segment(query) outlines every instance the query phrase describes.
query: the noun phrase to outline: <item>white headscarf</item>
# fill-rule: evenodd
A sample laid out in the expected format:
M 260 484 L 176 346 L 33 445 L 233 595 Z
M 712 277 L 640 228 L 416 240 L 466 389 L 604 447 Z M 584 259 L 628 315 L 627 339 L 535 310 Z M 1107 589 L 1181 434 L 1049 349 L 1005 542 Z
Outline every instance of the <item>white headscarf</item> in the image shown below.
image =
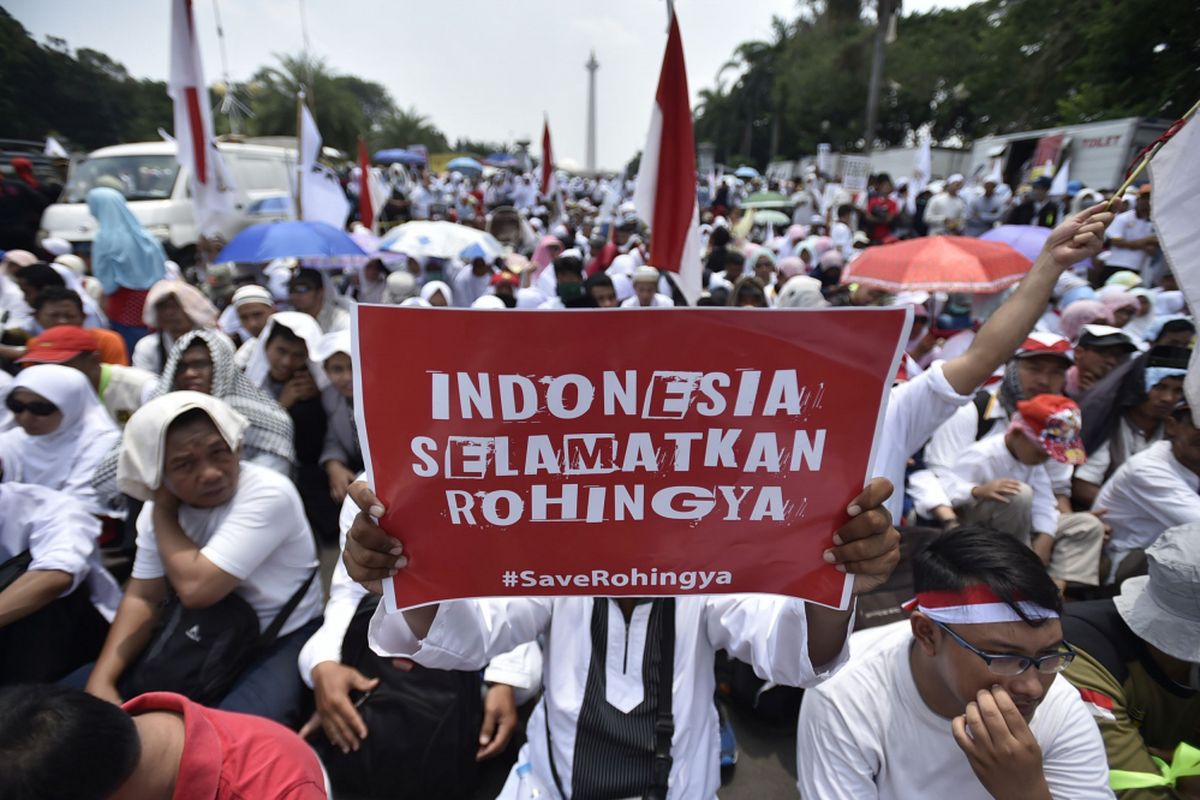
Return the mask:
M 18 426 L 0 435 L 0 461 L 3 465 L 3 480 L 36 484 L 77 496 L 91 510 L 95 510 L 90 490 L 92 476 L 101 460 L 120 440 L 121 434 L 111 417 L 101 404 L 89 381 L 80 371 L 59 365 L 46 364 L 28 367 L 21 372 L 10 388 L 10 392 L 22 388 L 37 394 L 55 405 L 62 413 L 62 421 L 57 430 L 45 435 L 31 436 Z
M 182 414 L 193 409 L 199 409 L 208 415 L 223 438 L 232 450 L 237 451 L 248 424 L 247 419 L 218 398 L 192 391 L 173 391 L 151 400 L 132 415 L 126 425 L 118 463 L 117 484 L 121 491 L 143 501 L 150 501 L 162 482 L 166 433 L 171 423 Z
M 270 366 L 266 351 L 267 343 L 276 325 L 283 326 L 306 343 L 310 362 L 310 372 L 321 389 L 328 385 L 328 380 L 320 363 L 315 360 L 323 334 L 319 325 L 313 317 L 305 313 L 292 311 L 276 312 L 269 318 L 262 332 L 256 339 L 245 368 L 245 372 L 251 383 L 258 388 L 267 388 Z
M 420 297 L 428 302 L 437 291 L 441 291 L 445 299 L 448 306 L 453 306 L 453 292 L 447 284 L 441 281 L 430 281 L 423 286 L 420 291 Z
M 823 308 L 829 305 L 821 293 L 821 281 L 809 276 L 798 275 L 789 279 L 784 285 L 777 299 L 777 307 L 782 308 Z
M 344 353 L 353 359 L 352 336 L 349 330 L 326 333 L 321 339 L 316 350 L 312 355 L 313 360 L 323 365 L 329 358 L 338 353 Z

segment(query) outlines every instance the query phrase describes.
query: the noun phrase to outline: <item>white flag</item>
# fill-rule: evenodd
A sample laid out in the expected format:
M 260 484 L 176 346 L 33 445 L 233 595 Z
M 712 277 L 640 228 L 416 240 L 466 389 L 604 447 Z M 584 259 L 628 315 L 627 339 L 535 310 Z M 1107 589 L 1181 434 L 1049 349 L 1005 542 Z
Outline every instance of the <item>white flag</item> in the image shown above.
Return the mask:
M 208 236 L 220 232 L 222 217 L 232 212 L 233 186 L 214 139 L 207 85 L 205 81 L 190 0 L 173 0 L 170 73 L 167 91 L 174 105 L 174 137 L 177 143 L 176 159 L 189 175 L 195 222 L 200 233 Z
M 993 161 L 992 169 L 991 171 L 985 180 L 985 182 L 989 181 L 993 182 L 998 186 L 1004 183 L 1002 168 L 1002 159 L 996 157 Z
M 322 221 L 342 230 L 352 207 L 339 180 L 332 169 L 318 161 L 322 142 L 321 135 L 301 92 L 299 99 L 300 104 L 300 126 L 298 147 L 301 208 L 301 219 L 308 221 Z
M 1152 190 L 1151 216 L 1158 239 L 1168 265 L 1174 274 L 1189 308 L 1200 308 L 1200 228 L 1195 223 L 1200 217 L 1200 195 L 1195 190 L 1200 183 L 1200 122 L 1193 116 L 1150 162 L 1149 168 Z M 1193 419 L 1200 427 L 1200 364 L 1197 352 L 1194 348 L 1185 382 L 1185 393 L 1192 411 Z
M 1052 184 L 1048 193 L 1050 197 L 1063 197 L 1067 194 L 1069 179 L 1069 173 L 1070 161 L 1068 158 L 1054 175 Z
M 307 104 L 304 99 L 304 93 L 301 91 L 299 98 L 300 107 L 299 156 L 301 168 L 305 171 L 317 163 L 321 150 L 322 138 L 316 123 Z
M 69 154 L 57 139 L 52 136 L 47 136 L 44 149 L 44 155 L 56 158 L 60 158 L 64 159 L 69 158 Z
M 909 189 L 909 196 L 914 198 L 922 192 L 930 181 L 932 168 L 931 149 L 931 138 L 928 132 L 921 133 L 918 149 L 914 161 L 912 180 Z

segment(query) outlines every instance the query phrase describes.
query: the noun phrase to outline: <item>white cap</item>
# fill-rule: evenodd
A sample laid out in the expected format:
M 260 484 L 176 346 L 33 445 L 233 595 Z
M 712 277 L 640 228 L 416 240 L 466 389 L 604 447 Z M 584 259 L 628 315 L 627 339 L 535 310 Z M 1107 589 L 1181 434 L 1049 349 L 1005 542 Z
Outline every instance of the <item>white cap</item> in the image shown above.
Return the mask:
M 655 267 L 649 266 L 639 266 L 633 271 L 632 280 L 634 284 L 642 282 L 648 282 L 657 284 L 659 280 L 659 271 Z
M 270 292 L 265 288 L 255 284 L 240 286 L 234 293 L 230 302 L 236 307 L 252 304 L 261 304 L 274 306 L 274 301 Z
M 964 179 L 963 175 L 959 173 L 956 173 L 949 176 L 946 180 L 946 185 L 954 183 L 963 183 Z

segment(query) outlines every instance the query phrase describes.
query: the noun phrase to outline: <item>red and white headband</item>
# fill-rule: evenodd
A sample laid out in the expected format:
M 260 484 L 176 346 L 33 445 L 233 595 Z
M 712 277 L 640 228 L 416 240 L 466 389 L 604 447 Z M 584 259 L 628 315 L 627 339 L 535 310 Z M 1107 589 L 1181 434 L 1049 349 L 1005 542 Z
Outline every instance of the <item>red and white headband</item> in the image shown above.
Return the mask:
M 902 608 L 908 612 L 919 611 L 934 621 L 946 624 L 980 624 L 1010 622 L 1025 622 L 1015 609 L 998 596 L 987 585 L 977 584 L 955 590 L 918 592 L 915 598 L 903 604 Z M 1041 620 L 1056 619 L 1060 616 L 1053 610 L 1029 601 L 1019 601 L 1015 603 L 1028 620 Z

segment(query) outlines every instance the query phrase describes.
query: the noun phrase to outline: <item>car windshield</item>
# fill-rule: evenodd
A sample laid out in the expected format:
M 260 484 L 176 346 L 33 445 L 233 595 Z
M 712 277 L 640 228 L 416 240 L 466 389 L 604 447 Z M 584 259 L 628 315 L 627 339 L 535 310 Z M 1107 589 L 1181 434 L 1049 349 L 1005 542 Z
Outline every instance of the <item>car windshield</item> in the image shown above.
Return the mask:
M 85 202 L 88 190 L 97 187 L 109 187 L 121 192 L 129 201 L 165 199 L 171 196 L 178 170 L 178 164 L 172 155 L 133 155 L 90 158 L 76 164 L 69 179 L 63 202 L 76 203 Z

